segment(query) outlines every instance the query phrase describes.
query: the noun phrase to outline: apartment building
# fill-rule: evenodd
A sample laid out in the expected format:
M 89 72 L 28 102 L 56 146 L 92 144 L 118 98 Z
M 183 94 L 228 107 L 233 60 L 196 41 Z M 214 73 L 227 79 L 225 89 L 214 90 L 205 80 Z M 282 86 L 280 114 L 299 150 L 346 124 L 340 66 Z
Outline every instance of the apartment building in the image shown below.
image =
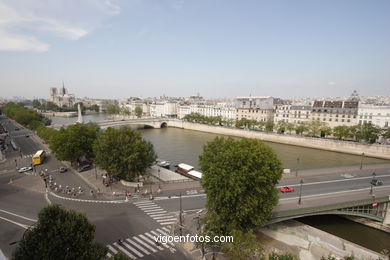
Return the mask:
M 369 123 L 371 123 L 381 128 L 390 126 L 390 106 L 377 106 L 369 104 L 360 104 L 358 110 L 358 124 Z

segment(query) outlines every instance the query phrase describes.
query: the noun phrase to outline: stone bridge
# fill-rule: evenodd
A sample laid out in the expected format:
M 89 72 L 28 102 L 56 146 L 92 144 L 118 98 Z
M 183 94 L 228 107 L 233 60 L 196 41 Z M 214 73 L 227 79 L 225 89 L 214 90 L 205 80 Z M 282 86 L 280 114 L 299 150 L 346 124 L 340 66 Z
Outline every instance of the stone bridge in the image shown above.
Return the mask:
M 144 125 L 145 127 L 156 128 L 164 128 L 168 126 L 172 121 L 176 121 L 174 119 L 164 118 L 138 118 L 140 119 L 112 120 L 107 120 L 96 122 L 100 127 L 104 129 L 105 128 L 117 126 L 132 125 Z M 52 125 L 51 127 L 55 129 L 58 129 L 62 127 L 66 127 L 72 124 L 74 123 L 70 124 L 60 125 Z
M 339 203 L 328 205 L 309 207 L 302 208 L 289 210 L 278 211 L 272 213 L 271 219 L 268 223 L 270 224 L 292 219 L 309 216 L 333 214 L 334 215 L 346 215 L 357 216 L 366 218 L 377 221 L 390 226 L 390 196 L 384 196 L 386 197 L 373 198 Z

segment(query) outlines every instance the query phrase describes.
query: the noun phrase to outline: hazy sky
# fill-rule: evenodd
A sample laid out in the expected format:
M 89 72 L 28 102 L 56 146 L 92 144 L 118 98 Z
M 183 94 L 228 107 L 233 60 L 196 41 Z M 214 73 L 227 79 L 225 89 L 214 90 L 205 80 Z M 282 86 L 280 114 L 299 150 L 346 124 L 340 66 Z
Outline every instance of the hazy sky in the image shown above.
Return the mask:
M 300 96 L 348 96 L 355 89 L 362 95 L 390 95 L 390 0 L 267 0 L 66 0 L 0 0 L 0 97 L 24 96 L 49 97 L 49 87 L 60 87 L 63 79 L 67 88 L 78 97 L 115 98 L 134 96 L 186 96 L 198 93 L 207 97 L 234 97 L 240 95 L 269 95 L 282 98 Z

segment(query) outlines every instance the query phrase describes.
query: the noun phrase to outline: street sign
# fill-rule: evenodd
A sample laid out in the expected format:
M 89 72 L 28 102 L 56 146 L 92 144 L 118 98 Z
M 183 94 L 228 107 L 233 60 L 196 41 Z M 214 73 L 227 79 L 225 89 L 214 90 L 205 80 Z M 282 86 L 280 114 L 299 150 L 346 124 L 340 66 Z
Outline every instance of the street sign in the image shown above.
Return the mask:
M 371 207 L 372 206 L 373 207 L 377 207 L 379 205 L 377 204 L 379 203 L 376 202 L 372 203 Z

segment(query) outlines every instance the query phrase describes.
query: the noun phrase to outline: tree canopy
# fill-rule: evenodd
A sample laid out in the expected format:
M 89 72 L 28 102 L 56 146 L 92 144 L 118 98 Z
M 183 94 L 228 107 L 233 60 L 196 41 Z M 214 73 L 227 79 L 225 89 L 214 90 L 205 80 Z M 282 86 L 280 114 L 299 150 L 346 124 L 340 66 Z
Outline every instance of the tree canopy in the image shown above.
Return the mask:
M 138 106 L 134 108 L 136 109 L 134 111 L 135 115 L 139 118 L 142 117 L 142 113 L 143 113 L 142 107 Z
M 76 123 L 78 124 L 71 125 L 66 128 L 62 128 L 55 134 L 51 137 L 49 143 L 50 147 L 57 159 L 62 160 L 73 162 L 76 162 L 80 157 L 85 156 L 89 158 L 94 158 L 93 153 L 92 146 L 97 137 L 99 129 L 96 126 L 96 124 L 80 124 Z
M 111 104 L 108 104 L 106 108 L 106 112 L 109 114 L 118 114 L 120 113 L 120 109 L 119 106 Z
M 95 231 L 94 225 L 90 224 L 87 218 L 84 214 L 78 213 L 72 210 L 66 210 L 57 205 L 51 205 L 42 209 L 38 215 L 38 221 L 32 229 L 27 230 L 19 244 L 13 255 L 13 259 L 17 260 L 28 259 L 76 259 L 95 260 L 104 259 L 107 249 L 103 245 L 93 242 Z
M 96 158 L 95 159 L 95 164 L 106 171 L 111 175 L 116 175 L 126 180 L 132 181 L 140 174 L 145 172 L 146 169 L 152 165 L 156 158 L 156 155 L 154 151 L 153 146 L 149 141 L 145 141 L 141 136 L 139 132 L 135 131 L 128 127 L 121 127 L 120 129 L 108 128 L 107 130 L 100 134 L 93 147 Z
M 50 125 L 51 121 L 51 120 L 45 117 L 39 113 L 34 110 L 26 108 L 18 104 L 12 103 L 14 102 L 10 102 L 3 106 L 2 110 L 5 115 L 13 119 L 19 123 L 34 130 L 39 127 L 45 125 Z
M 205 220 L 206 224 L 206 229 L 213 233 L 220 234 L 227 234 L 233 230 L 240 230 L 244 232 L 263 225 L 268 219 L 274 206 L 278 203 L 278 193 L 275 187 L 282 175 L 282 170 L 281 163 L 272 149 L 259 140 L 255 139 L 238 139 L 218 137 L 204 146 L 203 152 L 200 158 L 200 168 L 203 173 L 201 181 L 207 195 L 207 201 L 206 205 L 208 212 Z

